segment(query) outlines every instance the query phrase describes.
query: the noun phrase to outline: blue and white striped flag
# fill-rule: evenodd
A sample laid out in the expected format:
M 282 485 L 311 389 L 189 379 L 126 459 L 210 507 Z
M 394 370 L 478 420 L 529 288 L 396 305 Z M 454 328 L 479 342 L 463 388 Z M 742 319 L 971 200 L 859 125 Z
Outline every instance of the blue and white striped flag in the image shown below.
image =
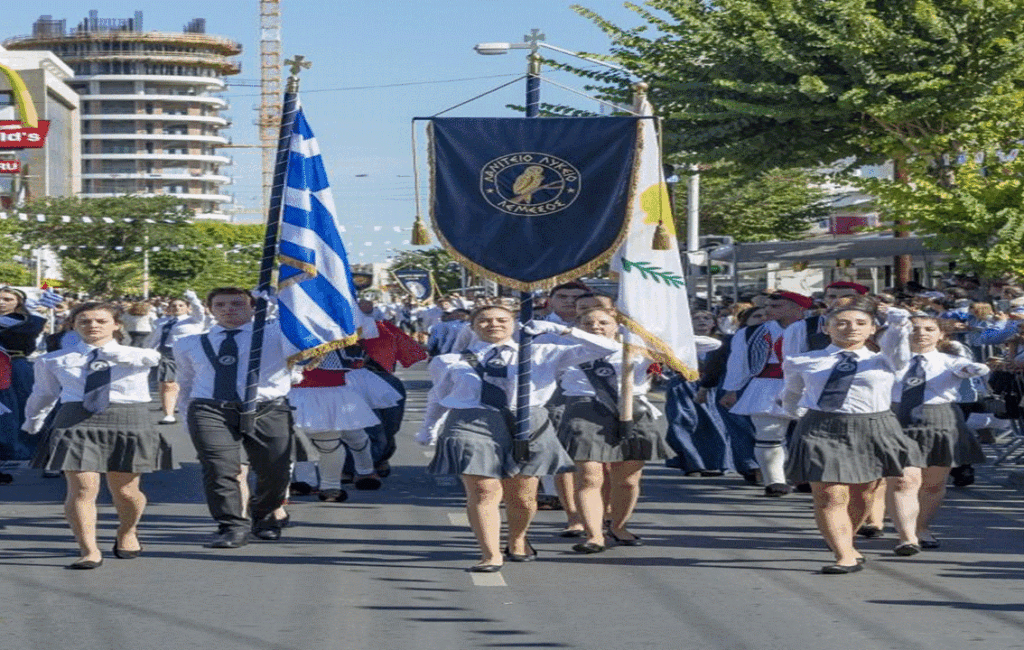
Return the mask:
M 288 361 L 296 363 L 357 341 L 357 296 L 331 192 L 318 145 L 300 107 L 294 119 L 290 145 L 288 173 L 285 191 L 278 259 L 279 263 L 278 300 L 281 328 L 292 349 Z

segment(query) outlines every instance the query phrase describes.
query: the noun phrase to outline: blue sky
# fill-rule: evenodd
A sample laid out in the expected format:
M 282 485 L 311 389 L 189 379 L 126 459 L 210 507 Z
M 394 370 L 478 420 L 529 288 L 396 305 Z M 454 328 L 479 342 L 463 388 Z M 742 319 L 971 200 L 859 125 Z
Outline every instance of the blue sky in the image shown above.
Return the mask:
M 384 261 L 394 249 L 405 249 L 415 212 L 410 118 L 429 116 L 523 75 L 526 65 L 523 50 L 500 56 L 480 56 L 471 49 L 475 43 L 493 41 L 519 42 L 535 26 L 545 33 L 547 42 L 569 50 L 606 53 L 609 40 L 596 26 L 569 9 L 573 2 L 562 0 L 340 0 L 298 2 L 285 0 L 281 3 L 283 51 L 286 57 L 301 53 L 313 62 L 313 68 L 302 74 L 302 102 L 325 159 L 340 218 L 347 231 L 346 245 L 354 262 Z M 254 122 L 259 101 L 259 3 L 255 0 L 160 0 L 56 2 L 5 3 L 3 38 L 30 33 L 32 23 L 43 13 L 75 25 L 95 8 L 102 18 L 128 18 L 141 9 L 144 30 L 179 31 L 191 17 L 206 18 L 208 33 L 229 37 L 243 44 L 242 73 L 229 79 L 228 98 L 233 125 L 228 133 L 234 144 L 258 144 Z M 260 158 L 256 150 L 230 149 L 236 163 L 229 171 L 236 181 L 225 188 L 243 208 L 257 209 L 260 189 Z M 447 115 L 514 116 L 506 104 L 521 104 L 524 89 L 521 81 Z M 584 0 L 579 3 L 620 25 L 634 26 L 643 22 L 619 0 Z M 545 84 L 542 88 L 542 100 L 597 110 L 598 104 Z M 549 70 L 544 73 L 559 83 L 581 89 L 584 83 L 568 74 Z M 259 219 L 257 214 L 242 214 L 241 219 Z

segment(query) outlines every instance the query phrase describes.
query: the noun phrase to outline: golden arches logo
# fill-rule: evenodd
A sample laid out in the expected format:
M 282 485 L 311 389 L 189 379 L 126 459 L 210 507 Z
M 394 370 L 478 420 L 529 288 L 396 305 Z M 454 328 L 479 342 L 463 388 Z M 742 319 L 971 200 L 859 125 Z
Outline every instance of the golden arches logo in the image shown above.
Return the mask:
M 0 63 L 0 71 L 6 79 L 11 89 L 18 112 L 23 126 L 30 128 L 37 128 L 39 124 L 38 116 L 31 96 L 24 82 L 18 73 L 14 70 Z

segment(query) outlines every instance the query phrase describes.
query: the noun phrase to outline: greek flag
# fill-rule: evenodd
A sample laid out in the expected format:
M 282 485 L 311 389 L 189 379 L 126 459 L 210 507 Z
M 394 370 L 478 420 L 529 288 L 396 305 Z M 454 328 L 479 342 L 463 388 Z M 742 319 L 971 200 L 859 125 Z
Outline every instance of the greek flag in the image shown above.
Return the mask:
M 318 145 L 300 107 L 293 122 L 279 246 L 278 306 L 281 328 L 292 350 L 289 356 L 290 363 L 300 362 L 353 343 L 357 340 L 356 316 L 358 312 L 355 289 L 333 199 Z

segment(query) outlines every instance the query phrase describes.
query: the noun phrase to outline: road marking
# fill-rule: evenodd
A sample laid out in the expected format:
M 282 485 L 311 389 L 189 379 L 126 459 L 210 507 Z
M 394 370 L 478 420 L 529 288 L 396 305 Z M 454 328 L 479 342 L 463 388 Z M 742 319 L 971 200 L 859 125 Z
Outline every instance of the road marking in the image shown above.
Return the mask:
M 424 457 L 431 458 L 433 458 L 434 454 L 434 452 L 430 451 L 424 451 L 422 452 L 424 456 Z
M 470 574 L 472 582 L 476 586 L 507 586 L 500 572 L 490 573 L 471 573 Z
M 456 526 L 469 527 L 469 521 L 468 517 L 466 513 L 448 513 L 447 515 L 449 520 L 452 525 Z

